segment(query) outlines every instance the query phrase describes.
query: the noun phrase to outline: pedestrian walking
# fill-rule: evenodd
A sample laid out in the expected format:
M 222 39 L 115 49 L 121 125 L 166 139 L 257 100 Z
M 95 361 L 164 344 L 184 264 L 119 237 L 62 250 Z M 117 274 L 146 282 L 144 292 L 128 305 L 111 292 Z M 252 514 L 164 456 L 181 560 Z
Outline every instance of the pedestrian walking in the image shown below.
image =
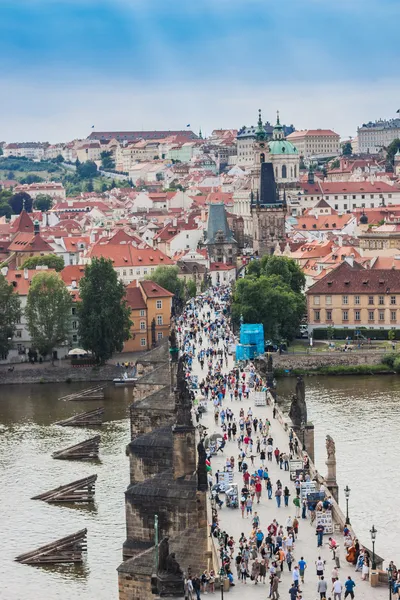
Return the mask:
M 302 583 L 304 583 L 305 571 L 307 567 L 307 564 L 303 557 L 303 555 L 300 560 L 298 562 L 299 577 L 300 577 Z
M 354 599 L 354 588 L 356 585 L 354 581 L 352 580 L 351 576 L 348 576 L 344 586 L 345 588 L 345 592 L 344 597 L 345 599 L 348 595 L 349 596 L 353 599 Z
M 321 576 L 321 578 L 318 583 L 317 590 L 320 596 L 320 599 L 322 600 L 326 599 L 327 585 L 327 583 L 323 576 Z
M 332 591 L 334 596 L 334 600 L 342 600 L 342 585 L 339 579 L 336 579 L 334 583 L 333 582 Z

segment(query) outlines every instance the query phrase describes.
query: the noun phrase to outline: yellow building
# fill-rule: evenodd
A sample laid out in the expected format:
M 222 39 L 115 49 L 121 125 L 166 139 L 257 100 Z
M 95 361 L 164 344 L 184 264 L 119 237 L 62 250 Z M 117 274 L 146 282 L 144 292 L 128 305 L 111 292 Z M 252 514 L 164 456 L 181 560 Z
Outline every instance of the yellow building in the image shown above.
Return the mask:
M 131 331 L 131 338 L 124 343 L 124 352 L 132 352 L 149 350 L 163 339 L 169 335 L 171 316 L 171 309 L 173 294 L 152 281 L 146 280 L 139 281 L 137 287 L 132 284 L 126 287 L 126 299 L 131 311 L 130 317 L 132 322 Z
M 344 329 L 356 329 L 363 327 L 370 329 L 396 329 L 400 327 L 400 271 L 388 269 L 365 269 L 360 265 L 350 259 L 346 260 L 335 269 L 331 271 L 315 284 L 306 292 L 308 314 L 309 332 L 319 328 L 334 327 Z

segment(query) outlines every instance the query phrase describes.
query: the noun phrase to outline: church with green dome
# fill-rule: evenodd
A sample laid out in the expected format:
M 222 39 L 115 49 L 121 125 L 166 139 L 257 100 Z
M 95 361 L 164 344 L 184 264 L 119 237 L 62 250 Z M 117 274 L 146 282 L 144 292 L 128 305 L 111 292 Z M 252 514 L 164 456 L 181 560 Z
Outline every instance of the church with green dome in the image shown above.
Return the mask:
M 281 125 L 278 111 L 276 124 L 273 130 L 273 139 L 268 143 L 269 149 L 269 161 L 273 164 L 275 179 L 278 184 L 293 183 L 298 181 L 299 175 L 300 156 L 296 147 L 285 138 L 284 127 Z

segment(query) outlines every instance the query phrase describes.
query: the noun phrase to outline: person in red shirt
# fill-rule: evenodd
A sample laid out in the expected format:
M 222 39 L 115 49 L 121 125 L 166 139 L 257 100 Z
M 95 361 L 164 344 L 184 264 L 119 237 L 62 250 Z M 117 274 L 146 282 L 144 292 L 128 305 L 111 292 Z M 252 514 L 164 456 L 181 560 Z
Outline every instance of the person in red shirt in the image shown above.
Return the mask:
M 243 475 L 243 480 L 245 485 L 248 486 L 250 478 L 250 475 L 247 470 Z
M 257 499 L 257 503 L 260 503 L 261 494 L 262 490 L 262 485 L 260 480 L 259 477 L 256 481 L 255 486 L 255 494 Z

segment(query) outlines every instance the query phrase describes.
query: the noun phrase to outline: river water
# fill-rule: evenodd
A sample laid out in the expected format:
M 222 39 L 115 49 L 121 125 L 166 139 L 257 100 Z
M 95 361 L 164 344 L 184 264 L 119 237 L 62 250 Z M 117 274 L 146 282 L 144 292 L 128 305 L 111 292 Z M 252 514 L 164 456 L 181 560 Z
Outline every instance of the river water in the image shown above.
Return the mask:
M 124 493 L 129 479 L 129 468 L 124 449 L 129 441 L 129 426 L 128 409 L 132 395 L 132 388 L 107 388 L 104 400 L 77 402 L 58 401 L 59 397 L 88 386 L 88 384 L 41 384 L 18 386 L 0 386 L 0 483 L 1 495 L 0 598 L 7 600 L 41 600 L 45 598 L 53 600 L 113 600 L 118 598 L 117 569 L 122 559 L 121 547 L 125 537 Z M 87 558 L 82 566 L 37 567 L 22 565 L 12 560 L 18 555 L 87 527 L 88 531 Z M 95 473 L 98 475 L 94 505 L 90 508 L 52 505 L 39 500 L 29 500 L 32 496 Z M 100 461 L 76 461 L 51 459 L 51 453 L 92 437 L 101 432 Z M 100 428 L 57 427 L 54 422 L 99 406 L 105 406 L 104 425 Z
M 104 401 L 67 402 L 57 400 L 62 396 L 87 386 L 87 384 L 0 386 L 0 487 L 1 491 L 0 600 L 47 600 L 116 600 L 118 596 L 116 567 L 121 563 L 121 549 L 125 536 L 124 492 L 128 484 L 129 468 L 124 449 L 129 440 L 128 410 L 133 390 L 108 387 Z M 399 561 L 398 541 L 400 530 L 397 514 L 400 485 L 397 479 L 398 440 L 400 436 L 400 376 L 376 377 L 312 377 L 306 379 L 306 395 L 309 417 L 315 426 L 316 463 L 320 474 L 326 474 L 325 434 L 329 433 L 336 441 L 337 475 L 340 491 L 340 505 L 345 509 L 343 489 L 347 483 L 350 487 L 350 519 L 361 541 L 370 544 L 369 530 L 373 523 L 378 531 L 376 551 L 383 556 Z M 21 565 L 13 561 L 16 556 L 86 527 L 88 531 L 88 554 L 83 566 L 34 567 Z M 102 405 L 106 408 L 104 424 L 101 430 L 100 461 L 92 462 L 53 460 L 51 453 L 95 435 L 98 429 L 64 428 L 54 425 L 56 421 Z M 44 502 L 29 500 L 32 496 L 94 473 L 98 474 L 95 505 L 91 508 L 50 505 Z M 295 386 L 295 379 L 279 379 L 277 392 L 287 407 Z
M 399 508 L 400 488 L 397 469 L 400 456 L 398 445 L 400 437 L 400 377 L 396 376 L 343 377 L 310 377 L 305 379 L 308 420 L 313 422 L 315 427 L 315 458 L 317 469 L 323 475 L 327 474 L 326 461 L 325 435 L 330 434 L 336 442 L 337 478 L 339 489 L 339 503 L 344 513 L 346 508 L 343 489 L 348 484 L 351 490 L 349 502 L 349 514 L 351 522 L 361 542 L 372 548 L 369 530 L 373 523 L 378 531 L 375 551 L 386 559 L 393 559 L 399 565 L 400 557 L 399 541 L 400 523 L 396 515 Z M 297 381 L 291 378 L 278 380 L 278 393 L 287 410 Z

